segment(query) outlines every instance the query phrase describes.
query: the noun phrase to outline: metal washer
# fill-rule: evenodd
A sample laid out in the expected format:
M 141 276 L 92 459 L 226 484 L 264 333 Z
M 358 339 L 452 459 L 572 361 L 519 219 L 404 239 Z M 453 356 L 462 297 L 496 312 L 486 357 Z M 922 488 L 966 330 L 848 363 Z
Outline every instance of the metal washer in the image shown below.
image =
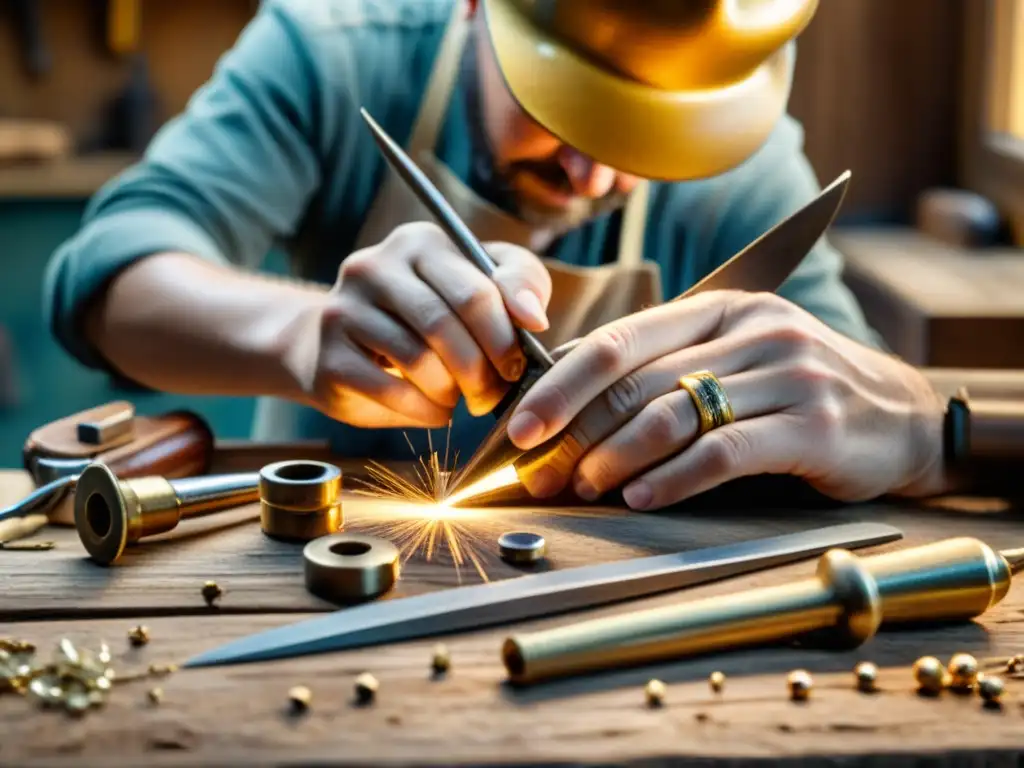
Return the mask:
M 511 531 L 502 534 L 498 540 L 500 556 L 505 561 L 516 564 L 536 562 L 544 557 L 546 553 L 546 540 L 538 534 L 524 531 Z
M 307 588 L 312 594 L 334 603 L 352 603 L 372 599 L 390 591 L 400 576 L 400 552 L 391 542 L 374 536 L 343 532 L 318 538 L 308 543 L 303 551 L 305 582 Z

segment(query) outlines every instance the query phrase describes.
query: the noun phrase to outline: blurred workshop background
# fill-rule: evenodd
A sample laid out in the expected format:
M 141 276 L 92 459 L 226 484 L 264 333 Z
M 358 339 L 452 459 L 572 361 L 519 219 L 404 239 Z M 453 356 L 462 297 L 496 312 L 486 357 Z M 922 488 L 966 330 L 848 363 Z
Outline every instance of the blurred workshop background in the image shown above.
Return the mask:
M 822 183 L 850 168 L 853 183 L 832 238 L 848 258 L 847 280 L 894 351 L 915 364 L 945 367 L 1024 368 L 1024 0 L 823 0 L 815 19 L 801 38 L 791 111 L 806 127 L 806 149 Z M 17 465 L 26 435 L 38 425 L 113 399 L 131 398 L 141 414 L 188 406 L 204 414 L 221 437 L 246 437 L 254 403 L 246 399 L 177 397 L 136 392 L 76 364 L 52 341 L 41 315 L 41 281 L 48 256 L 76 227 L 88 197 L 110 177 L 129 165 L 161 123 L 181 110 L 259 6 L 252 0 L 0 0 L 0 467 Z M 267 268 L 281 269 L 279 254 L 270 254 Z

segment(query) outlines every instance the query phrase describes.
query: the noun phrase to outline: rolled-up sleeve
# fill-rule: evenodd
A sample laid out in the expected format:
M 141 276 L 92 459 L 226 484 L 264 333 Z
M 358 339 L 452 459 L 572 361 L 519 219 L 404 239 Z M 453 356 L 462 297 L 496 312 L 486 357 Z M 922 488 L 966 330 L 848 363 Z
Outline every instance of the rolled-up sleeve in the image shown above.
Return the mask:
M 277 241 L 293 235 L 319 182 L 318 139 L 324 129 L 319 120 L 319 80 L 300 23 L 276 2 L 267 2 L 218 65 L 208 82 L 193 96 L 183 113 L 165 124 L 139 162 L 106 184 L 88 203 L 80 229 L 51 256 L 43 284 L 43 310 L 52 334 L 65 349 L 86 366 L 106 369 L 107 365 L 85 339 L 83 313 L 116 274 L 140 258 L 160 252 L 182 252 L 223 263 L 255 268 Z

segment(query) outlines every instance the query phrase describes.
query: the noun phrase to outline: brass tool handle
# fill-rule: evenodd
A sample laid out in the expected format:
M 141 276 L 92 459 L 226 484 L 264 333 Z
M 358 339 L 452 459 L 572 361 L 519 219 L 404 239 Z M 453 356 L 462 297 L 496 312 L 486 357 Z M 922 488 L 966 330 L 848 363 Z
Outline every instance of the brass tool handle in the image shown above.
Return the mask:
M 127 479 L 117 477 L 111 468 L 101 462 L 89 464 L 79 477 L 74 498 L 74 520 L 81 542 L 94 561 L 109 565 L 120 557 L 126 546 L 145 538 L 173 530 L 183 518 L 197 517 L 258 500 L 258 473 L 237 473 L 182 479 L 172 481 L 157 475 Z
M 1004 598 L 1011 584 L 1012 568 L 1005 558 L 975 538 L 956 538 L 905 550 L 859 558 L 844 550 L 831 550 L 820 559 L 817 577 L 792 584 L 750 591 L 578 623 L 507 638 L 502 650 L 503 660 L 513 683 L 528 683 L 552 677 L 638 663 L 646 663 L 795 637 L 816 630 L 835 630 L 834 637 L 854 646 L 873 636 L 880 624 L 920 621 L 966 620 L 979 615 Z
M 969 537 L 956 537 L 920 546 L 861 558 L 864 565 L 877 583 L 882 602 L 883 625 L 897 625 L 916 622 L 966 621 L 979 616 L 1004 599 L 1009 590 L 1017 566 L 982 541 Z
M 815 578 L 781 586 L 743 592 L 609 618 L 602 618 L 526 635 L 514 636 L 505 641 L 502 656 L 512 682 L 519 683 L 616 666 L 650 662 L 721 649 L 763 643 L 830 627 L 842 627 L 851 644 L 862 642 L 874 633 L 881 619 L 881 604 L 874 581 L 857 558 L 845 550 L 831 550 L 821 558 Z

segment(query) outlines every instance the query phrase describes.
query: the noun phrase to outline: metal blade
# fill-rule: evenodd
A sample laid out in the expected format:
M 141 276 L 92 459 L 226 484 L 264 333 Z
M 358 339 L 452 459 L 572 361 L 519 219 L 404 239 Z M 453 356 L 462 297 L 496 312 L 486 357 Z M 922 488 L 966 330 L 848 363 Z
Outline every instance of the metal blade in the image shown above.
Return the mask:
M 775 226 L 674 300 L 711 290 L 740 290 L 752 292 L 775 292 L 806 256 L 832 223 L 843 201 L 851 176 L 850 171 L 845 171 L 823 190 L 815 199 Z
M 256 662 L 415 639 L 438 634 L 474 629 L 587 608 L 691 586 L 772 567 L 819 555 L 832 548 L 860 548 L 902 539 L 902 531 L 886 524 L 859 523 L 833 526 L 797 533 L 680 553 L 641 558 L 513 578 L 499 582 L 443 590 L 425 595 L 384 601 L 339 610 L 328 615 L 258 633 L 194 657 L 183 666 L 187 667 Z

